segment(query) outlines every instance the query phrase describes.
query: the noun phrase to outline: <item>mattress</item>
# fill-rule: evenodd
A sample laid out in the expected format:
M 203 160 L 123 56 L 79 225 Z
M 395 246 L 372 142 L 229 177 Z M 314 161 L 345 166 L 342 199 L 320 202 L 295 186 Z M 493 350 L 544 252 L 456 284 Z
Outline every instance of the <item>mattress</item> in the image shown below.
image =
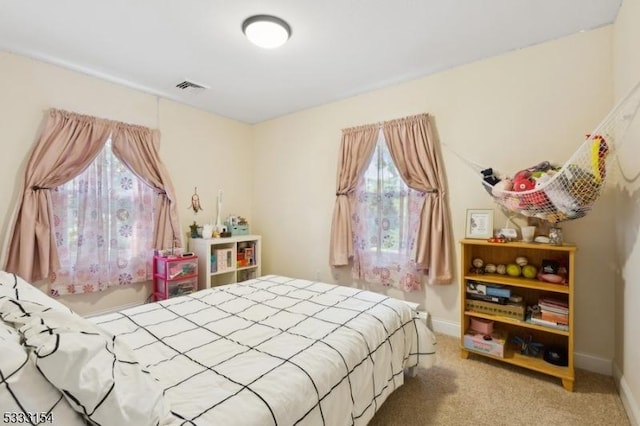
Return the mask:
M 365 290 L 273 275 L 239 283 L 221 286 L 174 298 L 92 318 L 92 322 L 131 347 L 142 367 L 158 381 L 176 424 L 219 425 L 366 425 L 391 393 L 404 383 L 404 369 L 412 367 L 430 368 L 435 358 L 435 337 L 409 305 L 402 301 Z

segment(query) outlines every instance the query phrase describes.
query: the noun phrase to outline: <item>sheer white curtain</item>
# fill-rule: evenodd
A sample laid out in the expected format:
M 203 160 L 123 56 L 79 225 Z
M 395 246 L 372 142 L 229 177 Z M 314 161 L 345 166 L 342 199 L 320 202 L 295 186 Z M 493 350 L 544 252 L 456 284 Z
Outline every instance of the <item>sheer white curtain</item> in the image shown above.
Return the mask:
M 421 288 L 421 274 L 416 267 L 414 259 L 415 242 L 422 208 L 424 201 L 424 194 L 409 188 L 404 182 L 393 161 L 381 130 L 370 163 L 357 184 L 352 217 L 352 224 L 354 243 L 353 274 L 354 278 L 387 286 L 392 286 L 405 291 L 413 291 Z
M 55 295 L 96 292 L 114 286 L 152 279 L 152 264 L 155 191 L 139 179 L 113 154 L 110 139 L 91 165 L 77 177 L 51 191 L 55 238 L 61 266 L 51 279 L 51 292 Z

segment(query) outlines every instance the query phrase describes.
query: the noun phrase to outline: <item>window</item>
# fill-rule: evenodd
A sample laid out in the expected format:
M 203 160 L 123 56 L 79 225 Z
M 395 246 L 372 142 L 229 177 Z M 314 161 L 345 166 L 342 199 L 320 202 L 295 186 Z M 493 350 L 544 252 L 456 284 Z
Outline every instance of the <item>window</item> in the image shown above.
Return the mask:
M 51 191 L 55 237 L 61 268 L 52 279 L 52 294 L 57 295 L 100 291 L 113 286 L 150 280 L 152 276 L 151 262 L 154 221 L 154 190 L 139 179 L 112 153 L 110 139 L 91 165 L 77 177 Z
M 354 241 L 354 277 L 372 283 L 377 283 L 387 286 L 392 286 L 409 291 L 421 288 L 421 280 L 412 256 L 424 195 L 420 192 L 410 189 L 404 182 L 393 161 L 381 130 L 371 161 L 357 185 L 354 212 L 352 218 Z

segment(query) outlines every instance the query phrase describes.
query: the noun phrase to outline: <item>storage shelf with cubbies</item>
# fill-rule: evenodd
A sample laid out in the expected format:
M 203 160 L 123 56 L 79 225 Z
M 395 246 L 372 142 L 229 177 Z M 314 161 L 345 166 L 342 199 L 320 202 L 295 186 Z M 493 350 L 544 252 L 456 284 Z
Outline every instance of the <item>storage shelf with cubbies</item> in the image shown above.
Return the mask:
M 238 282 L 261 276 L 261 235 L 240 235 L 226 238 L 191 238 L 189 244 L 189 249 L 199 257 L 198 267 L 199 273 L 198 288 L 203 289 Z

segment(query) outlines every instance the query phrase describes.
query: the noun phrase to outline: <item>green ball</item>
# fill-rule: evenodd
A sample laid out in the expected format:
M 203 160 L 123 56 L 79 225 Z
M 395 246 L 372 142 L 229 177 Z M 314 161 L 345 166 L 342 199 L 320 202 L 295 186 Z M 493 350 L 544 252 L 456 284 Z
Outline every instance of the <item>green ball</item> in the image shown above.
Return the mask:
M 522 271 L 520 266 L 516 264 L 510 264 L 506 266 L 506 271 L 509 276 L 516 277 L 520 276 Z
M 531 265 L 526 265 L 522 267 L 522 275 L 526 278 L 532 279 L 536 277 L 537 273 L 537 269 L 535 266 Z

